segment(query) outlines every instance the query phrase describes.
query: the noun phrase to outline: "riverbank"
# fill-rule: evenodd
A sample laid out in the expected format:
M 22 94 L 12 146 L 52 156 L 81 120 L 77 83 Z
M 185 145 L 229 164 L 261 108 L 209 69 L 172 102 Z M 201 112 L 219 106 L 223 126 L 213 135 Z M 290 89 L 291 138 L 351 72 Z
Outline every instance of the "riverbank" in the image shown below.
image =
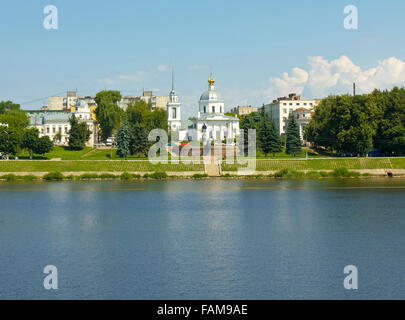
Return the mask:
M 203 172 L 166 172 L 162 171 L 152 172 L 61 172 L 57 171 L 51 172 L 8 172 L 0 175 L 0 181 L 33 181 L 38 180 L 51 181 L 74 180 L 123 180 L 127 181 L 136 180 L 155 180 L 178 179 L 313 179 L 336 178 L 378 178 L 387 177 L 392 178 L 397 177 L 401 177 L 405 178 L 405 170 L 385 170 L 381 169 L 359 170 L 349 170 L 345 167 L 326 171 L 298 171 L 287 169 L 271 172 L 257 172 L 253 174 L 231 173 L 223 173 L 219 176 L 210 176 Z

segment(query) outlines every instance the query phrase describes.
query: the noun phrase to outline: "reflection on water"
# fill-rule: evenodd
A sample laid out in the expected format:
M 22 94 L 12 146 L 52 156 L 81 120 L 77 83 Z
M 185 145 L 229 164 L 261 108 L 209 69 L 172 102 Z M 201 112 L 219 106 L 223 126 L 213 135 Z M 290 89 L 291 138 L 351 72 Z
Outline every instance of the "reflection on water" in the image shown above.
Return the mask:
M 120 182 L 0 183 L 0 298 L 147 299 L 222 299 L 327 298 L 405 298 L 404 279 L 402 269 L 405 264 L 405 180 L 389 179 L 283 180 L 259 181 L 237 180 Z M 349 264 L 355 264 L 359 268 L 360 289 L 354 293 L 343 289 L 343 267 Z M 49 264 L 57 265 L 59 272 L 59 290 L 54 293 L 42 289 L 43 267 Z

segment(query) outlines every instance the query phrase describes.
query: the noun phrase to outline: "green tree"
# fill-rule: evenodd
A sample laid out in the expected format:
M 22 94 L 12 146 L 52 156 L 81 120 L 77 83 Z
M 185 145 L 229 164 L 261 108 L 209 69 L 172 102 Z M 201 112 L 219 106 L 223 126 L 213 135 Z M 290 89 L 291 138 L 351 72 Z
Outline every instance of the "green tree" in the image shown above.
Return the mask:
M 16 104 L 11 101 L 1 101 L 0 104 L 0 114 L 4 114 L 7 110 L 18 110 L 20 109 L 20 105 L 18 104 Z
M 43 155 L 44 157 L 45 155 L 45 153 L 52 151 L 53 147 L 53 143 L 48 136 L 41 136 L 37 141 L 34 147 L 34 153 Z
M 102 139 L 105 140 L 110 137 L 114 129 L 116 129 L 119 127 L 123 113 L 123 111 L 117 104 L 121 99 L 122 97 L 119 91 L 102 91 L 96 94 L 95 102 L 97 103 L 97 107 L 95 111 L 95 114 L 100 126 Z
M 0 125 L 0 152 L 1 154 L 12 155 L 16 155 L 18 150 L 19 145 L 18 136 L 15 130 L 9 129 L 8 127 Z
M 149 144 L 147 132 L 145 128 L 141 125 L 141 124 L 137 123 L 133 126 L 132 133 L 132 137 L 130 146 L 131 154 L 141 154 L 146 155 L 148 151 Z
M 129 153 L 130 155 L 131 134 L 130 127 L 129 127 L 127 119 L 125 118 L 122 125 L 121 126 L 118 131 L 117 142 L 117 154 L 121 157 L 125 157 L 125 159 Z
M 301 145 L 302 147 L 302 141 L 301 143 L 299 128 L 295 118 L 293 115 L 290 115 L 288 122 L 286 134 L 286 153 L 291 155 L 293 153 L 294 157 L 302 152 Z
M 55 134 L 53 139 L 56 144 L 56 142 L 60 143 L 62 139 L 62 135 L 61 130 L 58 130 L 56 134 Z
M 384 91 L 375 90 L 372 94 L 378 107 L 382 112 L 381 116 L 376 118 L 377 124 L 378 125 L 377 132 L 374 138 L 374 144 L 377 149 L 389 155 L 404 155 L 405 153 L 405 89 L 403 88 L 394 87 L 391 91 L 384 90 Z
M 73 113 L 70 119 L 69 118 L 71 129 L 70 127 L 69 136 L 69 141 L 68 143 L 69 149 L 74 150 L 81 150 L 85 147 L 86 143 L 89 139 L 91 134 L 91 132 L 88 128 L 87 124 L 84 122 L 79 122 Z
M 4 112 L 6 113 L 0 114 L 0 123 L 7 124 L 9 131 L 14 133 L 16 137 L 12 138 L 17 140 L 17 151 L 13 154 L 17 154 L 21 146 L 25 130 L 29 126 L 29 121 L 28 117 L 24 111 L 17 109 L 11 109 Z
M 36 148 L 39 138 L 39 130 L 36 128 L 30 128 L 25 130 L 22 142 L 22 148 L 24 148 L 28 150 L 29 152 L 30 158 L 32 158 L 33 153 Z

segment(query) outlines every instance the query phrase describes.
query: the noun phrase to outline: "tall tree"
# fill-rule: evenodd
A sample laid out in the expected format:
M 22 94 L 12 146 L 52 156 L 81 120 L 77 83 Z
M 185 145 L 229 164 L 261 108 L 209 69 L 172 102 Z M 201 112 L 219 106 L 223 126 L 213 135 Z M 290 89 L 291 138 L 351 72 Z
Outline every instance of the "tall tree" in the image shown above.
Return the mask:
M 302 152 L 302 141 L 301 143 L 299 128 L 294 116 L 290 115 L 288 122 L 286 134 L 286 153 L 288 154 L 292 154 L 295 156 L 294 157 Z
M 274 157 L 276 152 L 280 152 L 282 149 L 281 139 L 276 130 L 273 122 L 269 118 L 267 114 L 263 113 L 262 118 L 258 126 L 258 135 L 259 147 L 266 157 L 268 153 L 272 152 Z
M 71 150 L 82 150 L 85 146 L 86 142 L 90 139 L 91 132 L 88 128 L 87 124 L 84 122 L 79 122 L 73 113 L 71 117 L 69 120 L 71 128 L 70 127 L 69 136 L 69 140 L 68 145 Z
M 7 124 L 8 126 L 8 130 L 16 136 L 12 139 L 16 139 L 17 143 L 17 149 L 15 154 L 18 153 L 21 146 L 25 130 L 29 124 L 29 119 L 27 115 L 24 111 L 17 109 L 9 109 L 11 110 L 6 110 L 4 114 L 0 114 L 0 123 Z
M 130 127 L 129 127 L 127 119 L 125 118 L 121 126 L 118 131 L 117 142 L 117 154 L 121 157 L 122 157 L 126 158 L 129 153 L 130 155 L 131 134 Z
M 36 128 L 30 128 L 25 130 L 22 142 L 22 148 L 28 149 L 29 153 L 31 159 L 33 154 L 39 139 L 39 130 Z
M 102 91 L 96 94 L 95 102 L 97 103 L 97 107 L 95 111 L 95 114 L 100 126 L 102 139 L 105 140 L 112 135 L 112 132 L 119 127 L 120 123 L 123 114 L 123 110 L 116 104 L 121 100 L 122 97 L 119 91 Z
M 145 128 L 141 125 L 141 124 L 137 123 L 133 126 L 133 130 L 130 148 L 131 150 L 131 154 L 141 154 L 146 155 L 148 151 L 149 144 L 147 132 Z
M 9 128 L 5 126 L 0 125 L 0 153 L 3 154 L 8 155 L 13 154 L 11 155 L 16 155 L 18 150 L 19 144 L 18 136 L 16 131 Z
M 45 153 L 52 151 L 53 147 L 53 143 L 48 136 L 41 136 L 37 141 L 34 147 L 34 153 L 43 155 L 44 157 L 45 155 Z

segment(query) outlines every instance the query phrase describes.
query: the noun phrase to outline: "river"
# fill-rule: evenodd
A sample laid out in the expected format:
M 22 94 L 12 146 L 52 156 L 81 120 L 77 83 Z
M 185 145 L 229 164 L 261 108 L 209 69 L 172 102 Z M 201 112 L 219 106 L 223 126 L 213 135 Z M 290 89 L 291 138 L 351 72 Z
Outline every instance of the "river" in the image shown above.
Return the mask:
M 0 299 L 353 299 L 405 298 L 405 179 L 269 180 L 178 180 L 139 182 L 102 181 L 66 182 L 0 183 Z M 355 265 L 359 271 L 359 290 L 345 290 L 343 268 L 348 265 Z M 45 290 L 43 285 L 45 265 L 55 265 L 58 270 L 58 290 Z

